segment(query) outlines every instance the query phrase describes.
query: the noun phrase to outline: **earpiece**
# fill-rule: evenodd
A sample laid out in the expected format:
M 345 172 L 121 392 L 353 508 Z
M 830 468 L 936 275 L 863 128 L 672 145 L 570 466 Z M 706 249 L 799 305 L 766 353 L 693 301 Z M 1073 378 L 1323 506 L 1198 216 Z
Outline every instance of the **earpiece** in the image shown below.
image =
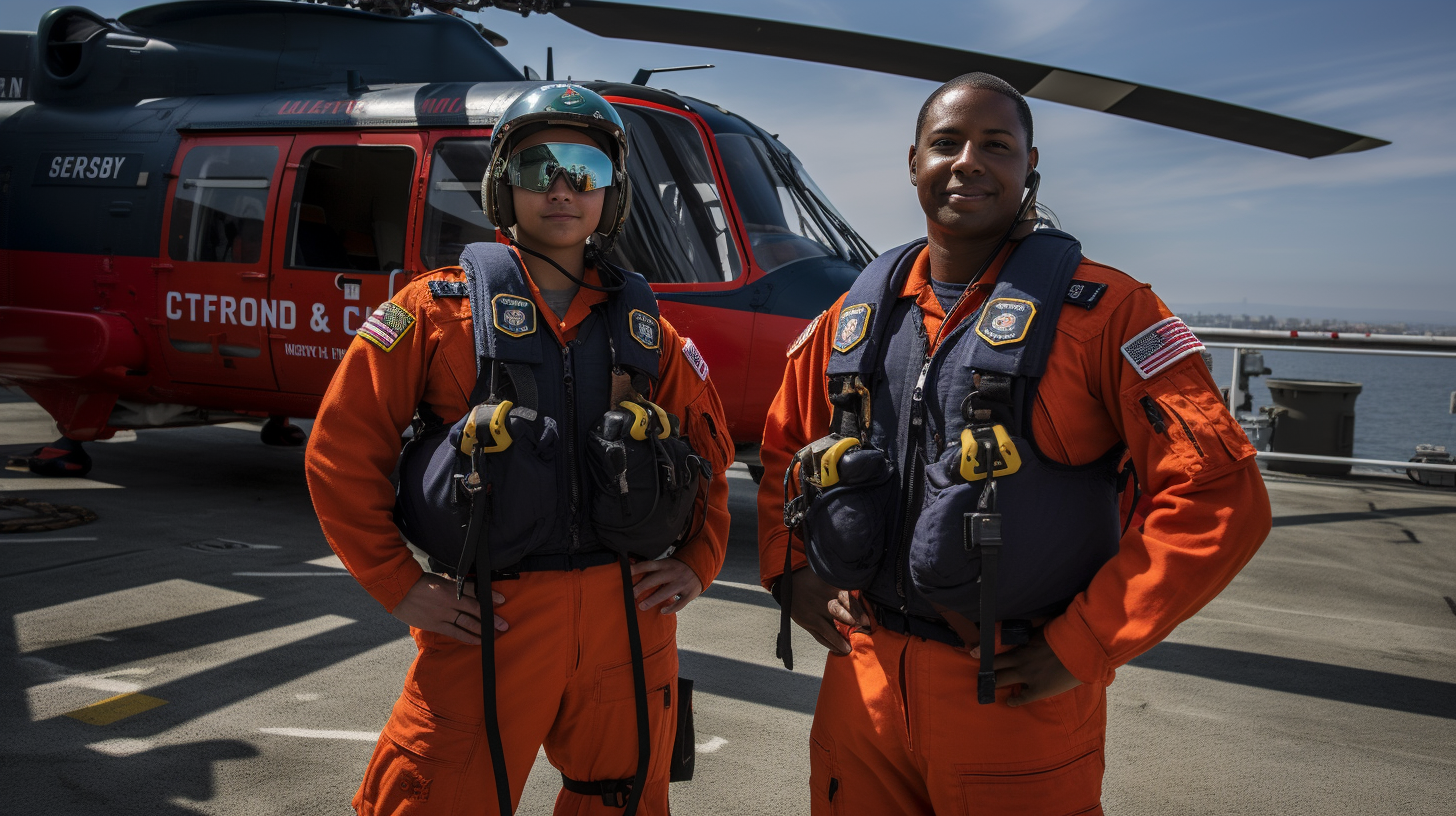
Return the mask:
M 1030 189 L 1037 185 L 1039 181 L 1039 172 L 1034 169 L 1026 176 L 1024 187 Z

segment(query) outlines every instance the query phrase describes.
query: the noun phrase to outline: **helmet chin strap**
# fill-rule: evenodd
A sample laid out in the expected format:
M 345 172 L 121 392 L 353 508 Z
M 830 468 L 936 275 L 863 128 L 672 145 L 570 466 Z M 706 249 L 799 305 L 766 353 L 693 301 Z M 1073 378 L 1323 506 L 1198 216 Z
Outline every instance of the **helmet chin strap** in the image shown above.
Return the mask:
M 579 286 L 592 290 L 610 293 L 620 291 L 625 287 L 625 279 L 619 269 L 605 260 L 602 254 L 595 249 L 591 244 L 587 244 L 587 251 L 593 255 L 592 260 L 602 269 L 611 271 L 618 281 L 614 286 L 600 286 L 594 285 L 572 274 L 553 259 L 524 245 L 512 236 L 511 244 L 519 250 L 548 263 L 564 276 Z M 601 278 L 606 279 L 607 275 L 603 274 Z

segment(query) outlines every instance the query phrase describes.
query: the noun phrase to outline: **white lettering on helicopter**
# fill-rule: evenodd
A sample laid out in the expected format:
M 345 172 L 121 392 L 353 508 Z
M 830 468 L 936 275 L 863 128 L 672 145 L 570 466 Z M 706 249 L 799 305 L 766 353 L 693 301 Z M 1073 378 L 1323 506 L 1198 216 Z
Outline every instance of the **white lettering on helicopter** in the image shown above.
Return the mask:
M 76 156 L 56 156 L 52 158 L 49 174 L 49 178 L 74 179 L 112 179 L 119 178 L 126 156 L 96 156 L 78 155 Z
M 170 320 L 183 320 L 185 313 L 187 322 L 218 323 L 290 330 L 296 327 L 297 306 L 291 301 L 260 299 L 248 297 L 240 298 L 224 295 L 169 291 L 166 295 L 166 317 Z
M 341 360 L 348 349 L 309 345 L 305 344 L 284 343 L 284 349 L 285 355 L 289 356 L 336 361 Z
M 24 99 L 23 84 L 24 77 L 0 77 L 0 99 Z
M 341 114 L 351 114 L 362 110 L 363 100 L 339 100 L 303 99 L 284 102 L 277 111 L 277 115 Z

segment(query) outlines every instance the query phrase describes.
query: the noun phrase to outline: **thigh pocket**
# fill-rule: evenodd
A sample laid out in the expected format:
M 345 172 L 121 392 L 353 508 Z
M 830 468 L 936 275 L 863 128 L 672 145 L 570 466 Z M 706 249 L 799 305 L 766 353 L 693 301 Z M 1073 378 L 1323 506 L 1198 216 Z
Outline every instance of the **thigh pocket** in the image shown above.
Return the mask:
M 1100 747 L 1078 755 L 1038 766 L 1007 768 L 1002 766 L 958 765 L 956 769 L 960 781 L 964 813 L 991 816 L 1014 813 L 1018 816 L 1077 816 L 1100 813 L 1100 790 L 1105 761 Z
M 407 698 L 402 697 L 397 703 L 366 771 L 360 795 L 373 812 L 384 814 L 446 809 L 453 807 L 459 792 L 461 777 L 477 742 L 475 729 L 445 720 L 426 711 Z
M 646 685 L 646 705 L 651 752 L 648 779 L 666 779 L 671 761 L 676 722 L 673 705 L 678 667 L 675 639 L 671 637 L 643 657 Z M 610 735 L 610 742 L 621 746 L 620 755 L 623 778 L 631 776 L 635 770 L 637 761 L 637 716 L 632 665 L 628 662 L 603 669 L 597 684 L 597 701 L 598 735 Z
M 842 778 L 835 762 L 832 743 L 811 735 L 810 779 L 811 795 L 811 815 L 816 816 L 839 813 L 839 803 L 842 799 L 840 788 L 842 784 Z

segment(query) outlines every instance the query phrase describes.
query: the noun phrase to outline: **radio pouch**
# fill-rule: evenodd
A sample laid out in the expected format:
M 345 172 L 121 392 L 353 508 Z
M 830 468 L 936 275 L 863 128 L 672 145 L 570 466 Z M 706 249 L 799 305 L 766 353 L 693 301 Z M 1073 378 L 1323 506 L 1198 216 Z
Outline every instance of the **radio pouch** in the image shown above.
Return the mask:
M 846 590 L 863 589 L 869 585 L 886 550 L 899 487 L 893 464 L 883 451 L 861 446 L 854 439 L 835 435 L 810 446 L 799 454 L 800 495 L 804 498 L 803 534 L 808 562 L 817 575 L 831 585 Z

